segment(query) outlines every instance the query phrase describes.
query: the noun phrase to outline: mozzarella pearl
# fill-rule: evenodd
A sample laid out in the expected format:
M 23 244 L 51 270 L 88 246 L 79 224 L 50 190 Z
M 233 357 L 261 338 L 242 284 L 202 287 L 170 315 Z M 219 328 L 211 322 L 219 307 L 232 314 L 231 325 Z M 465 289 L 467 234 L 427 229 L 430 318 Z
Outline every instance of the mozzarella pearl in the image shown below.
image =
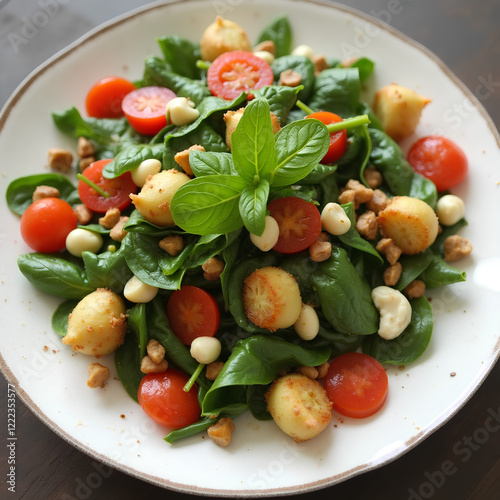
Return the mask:
M 456 195 L 448 194 L 440 198 L 437 203 L 436 210 L 437 215 L 441 224 L 447 226 L 453 225 L 463 218 L 465 213 L 465 206 L 463 200 Z
M 131 171 L 132 180 L 137 186 L 142 187 L 145 183 L 148 177 L 156 174 L 161 171 L 162 165 L 160 161 L 156 159 L 147 159 L 140 163 L 136 168 Z
M 197 109 L 194 109 L 195 103 L 184 97 L 177 97 L 168 102 L 166 109 L 167 117 L 169 117 L 171 123 L 177 126 L 181 126 L 193 122 L 198 118 L 200 113 Z
M 310 46 L 306 45 L 299 45 L 292 51 L 292 55 L 309 57 L 307 58 L 312 59 L 314 56 L 314 52 L 312 48 Z
M 250 233 L 250 238 L 254 245 L 262 251 L 266 252 L 272 249 L 276 244 L 278 240 L 279 236 L 279 226 L 276 220 L 271 216 L 265 216 L 265 227 L 264 231 L 261 236 Z
M 346 233 L 351 228 L 351 222 L 345 211 L 339 204 L 330 202 L 323 208 L 321 215 L 321 221 L 324 229 L 329 233 L 333 235 L 341 235 Z
M 221 352 L 221 343 L 216 337 L 202 336 L 194 339 L 191 345 L 190 350 L 191 356 L 195 359 L 200 363 L 204 364 L 208 364 L 216 361 L 219 356 Z
M 253 54 L 263 60 L 269 64 L 272 64 L 275 58 L 274 55 L 267 51 L 255 51 Z
M 132 302 L 137 303 L 145 303 L 149 302 L 156 296 L 158 292 L 158 288 L 142 282 L 134 275 L 126 284 L 123 291 L 125 298 Z
M 90 251 L 96 253 L 101 248 L 103 241 L 101 235 L 92 231 L 81 228 L 76 228 L 69 233 L 66 239 L 66 248 L 69 253 L 77 257 L 81 257 L 84 251 Z
M 318 316 L 316 312 L 313 307 L 307 304 L 302 304 L 301 312 L 298 319 L 294 324 L 294 329 L 298 336 L 304 340 L 311 340 L 315 338 L 319 332 L 320 325 Z

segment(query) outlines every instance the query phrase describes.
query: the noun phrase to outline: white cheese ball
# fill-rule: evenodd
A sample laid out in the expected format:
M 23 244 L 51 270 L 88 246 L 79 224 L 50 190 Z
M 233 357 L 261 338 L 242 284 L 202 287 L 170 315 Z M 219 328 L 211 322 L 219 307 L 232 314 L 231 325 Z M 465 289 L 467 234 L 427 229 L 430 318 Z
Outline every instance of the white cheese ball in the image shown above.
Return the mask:
M 271 53 L 267 51 L 254 51 L 253 54 L 266 62 L 271 65 L 273 62 L 275 58 L 275 56 Z
M 307 58 L 311 59 L 314 57 L 314 52 L 313 50 L 310 46 L 303 44 L 294 48 L 292 52 L 292 55 L 309 57 Z
M 412 308 L 407 298 L 399 291 L 393 288 L 386 286 L 380 286 L 372 289 L 372 299 L 375 306 L 378 310 L 380 314 L 380 320 L 378 334 L 383 338 L 387 340 L 391 340 L 398 337 L 404 331 L 411 321 Z
M 440 223 L 445 226 L 452 226 L 464 217 L 465 209 L 464 201 L 459 196 L 448 194 L 443 196 L 437 201 L 436 212 Z
M 294 329 L 298 336 L 304 340 L 312 340 L 317 336 L 319 332 L 320 324 L 318 316 L 314 308 L 307 304 L 302 304 L 301 312 L 298 319 L 294 324 Z
M 277 221 L 271 216 L 265 216 L 265 227 L 264 231 L 261 236 L 250 233 L 250 238 L 253 244 L 262 251 L 266 252 L 272 249 L 276 244 L 279 238 L 279 226 Z
M 333 235 L 341 235 L 346 233 L 351 228 L 351 222 L 344 209 L 337 203 L 329 202 L 324 208 L 321 213 L 321 220 L 323 228 L 329 233 Z
M 126 299 L 132 302 L 137 303 L 145 303 L 149 302 L 156 296 L 158 292 L 158 288 L 154 286 L 144 283 L 137 278 L 136 276 L 132 276 L 126 284 L 124 288 L 123 293 Z
M 184 173 L 174 169 L 162 171 L 147 179 L 139 194 L 131 194 L 130 196 L 136 208 L 146 220 L 158 226 L 166 227 L 175 225 L 172 216 L 170 208 L 171 201 L 174 195 L 179 188 L 191 179 Z
M 326 428 L 331 420 L 331 412 L 332 404 L 320 383 L 302 374 L 296 373 L 291 373 L 274 381 L 266 394 L 268 409 L 274 420 L 281 430 L 293 438 L 297 442 L 306 441 L 316 436 Z
M 76 306 L 68 318 L 68 328 L 66 336 L 62 339 L 63 343 L 73 348 L 73 350 L 81 353 L 98 357 L 108 354 L 116 350 L 123 342 L 127 326 L 125 304 L 120 296 L 108 289 L 98 289 L 82 299 Z
M 167 116 L 170 122 L 171 123 L 177 126 L 181 126 L 193 122 L 198 118 L 200 113 L 195 107 L 194 102 L 185 97 L 176 97 L 168 102 L 166 109 Z
M 221 344 L 219 340 L 215 337 L 206 336 L 202 336 L 194 339 L 191 344 L 190 351 L 191 355 L 198 363 L 207 364 L 211 363 L 217 360 L 221 352 Z
M 135 169 L 131 170 L 131 174 L 133 182 L 139 187 L 143 186 L 149 176 L 153 176 L 161 171 L 162 165 L 160 161 L 156 159 L 147 159 L 140 163 Z
M 66 239 L 66 248 L 69 253 L 77 257 L 81 257 L 84 251 L 89 251 L 97 253 L 103 244 L 103 240 L 100 234 L 83 228 L 76 228 L 69 233 Z

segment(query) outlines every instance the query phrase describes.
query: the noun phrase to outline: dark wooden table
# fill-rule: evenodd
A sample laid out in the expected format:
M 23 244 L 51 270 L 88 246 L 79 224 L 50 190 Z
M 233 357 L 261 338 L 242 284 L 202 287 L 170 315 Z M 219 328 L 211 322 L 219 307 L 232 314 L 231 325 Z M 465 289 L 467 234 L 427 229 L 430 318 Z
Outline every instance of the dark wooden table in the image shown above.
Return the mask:
M 396 461 L 381 468 L 321 491 L 293 496 L 302 499 L 336 498 L 349 499 L 447 499 L 492 500 L 500 497 L 500 425 L 492 425 L 491 415 L 500 415 L 500 366 L 497 365 L 473 397 L 458 414 L 421 444 Z M 343 0 L 344 3 L 376 16 L 423 44 L 439 56 L 474 93 L 481 82 L 489 81 L 489 93 L 478 95 L 498 127 L 500 119 L 500 2 L 496 0 Z M 163 490 L 117 471 L 104 469 L 96 476 L 95 460 L 78 451 L 51 431 L 18 399 L 16 409 L 18 444 L 17 450 L 16 493 L 9 493 L 6 482 L 8 450 L 6 446 L 7 424 L 7 382 L 0 376 L 1 425 L 0 430 L 0 498 L 27 499 L 100 499 L 165 498 L 183 500 L 194 496 Z M 139 0 L 124 0 L 120 2 L 104 2 L 100 0 L 52 0 L 57 12 L 51 24 L 63 23 L 65 28 L 40 28 L 36 43 L 26 44 L 14 58 L 7 36 L 22 27 L 23 17 L 29 16 L 50 2 L 25 0 L 0 0 L 0 106 L 24 76 L 45 59 L 93 27 L 118 14 L 148 2 Z M 92 476 L 91 487 L 81 487 Z

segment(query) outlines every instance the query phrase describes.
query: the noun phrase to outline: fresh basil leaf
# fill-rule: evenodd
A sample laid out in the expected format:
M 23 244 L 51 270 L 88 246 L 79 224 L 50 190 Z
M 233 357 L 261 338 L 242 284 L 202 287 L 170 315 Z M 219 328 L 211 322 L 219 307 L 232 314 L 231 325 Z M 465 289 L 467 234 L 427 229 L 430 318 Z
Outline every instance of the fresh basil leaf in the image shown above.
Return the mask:
M 33 201 L 33 194 L 36 188 L 40 185 L 45 185 L 57 188 L 60 193 L 60 198 L 66 201 L 73 206 L 80 203 L 78 193 L 76 188 L 64 175 L 52 173 L 47 174 L 37 174 L 18 178 L 12 181 L 8 186 L 6 192 L 6 200 L 9 208 L 18 215 L 22 215 L 24 212 Z
M 163 143 L 158 144 L 135 144 L 123 149 L 115 156 L 114 161 L 112 161 L 105 166 L 103 170 L 103 176 L 107 178 L 115 178 L 137 167 L 144 161 L 150 159 L 156 159 L 161 161 L 164 153 L 165 147 Z
M 283 15 L 281 15 L 272 20 L 272 21 L 259 35 L 257 43 L 269 40 L 274 42 L 275 46 L 275 56 L 279 57 L 287 55 L 290 53 L 292 45 L 292 29 L 287 17 Z
M 171 209 L 174 220 L 177 225 L 189 233 L 202 235 L 214 233 L 227 233 L 239 229 L 243 224 L 238 208 L 240 196 L 246 185 L 240 177 L 231 175 L 218 175 L 216 176 L 206 176 L 193 179 L 179 188 L 172 200 Z
M 267 206 L 267 202 L 269 194 L 269 182 L 263 178 L 257 186 L 252 185 L 248 186 L 242 191 L 239 203 L 239 210 L 245 226 L 248 231 L 259 236 L 264 232 L 265 226 L 265 219 Z
M 278 86 L 275 85 L 263 87 L 254 93 L 267 100 L 271 113 L 276 115 L 281 125 L 285 125 L 289 113 L 295 104 L 297 99 L 297 95 L 301 87 L 296 87 Z
M 194 150 L 189 152 L 189 162 L 192 170 L 196 177 L 200 177 L 208 175 L 230 175 L 235 173 L 232 157 L 231 153 L 203 152 Z
M 268 179 L 271 173 L 275 168 L 275 160 L 274 137 L 271 121 L 269 104 L 263 99 L 254 99 L 246 108 L 236 128 L 231 136 L 232 152 L 235 169 L 244 181 L 249 184 L 253 184 L 261 179 Z
M 315 67 L 311 59 L 305 56 L 286 55 L 275 59 L 271 65 L 273 71 L 275 83 L 278 84 L 280 76 L 282 72 L 290 69 L 300 74 L 301 76 L 301 88 L 298 93 L 298 99 L 304 102 L 308 100 L 314 84 L 315 78 Z
M 271 180 L 272 187 L 276 187 L 294 184 L 309 174 L 317 165 L 328 151 L 330 135 L 325 125 L 318 120 L 306 119 L 290 123 L 279 131 L 275 137 L 276 163 Z
M 173 72 L 185 77 L 192 79 L 198 79 L 200 76 L 200 72 L 196 65 L 197 60 L 201 58 L 201 53 L 199 45 L 188 40 L 175 35 L 173 36 L 166 36 L 156 39 L 167 63 Z
M 72 300 L 67 300 L 61 303 L 53 313 L 51 321 L 51 325 L 56 334 L 62 337 L 66 335 L 68 327 L 68 319 L 69 315 L 80 301 L 71 299 Z

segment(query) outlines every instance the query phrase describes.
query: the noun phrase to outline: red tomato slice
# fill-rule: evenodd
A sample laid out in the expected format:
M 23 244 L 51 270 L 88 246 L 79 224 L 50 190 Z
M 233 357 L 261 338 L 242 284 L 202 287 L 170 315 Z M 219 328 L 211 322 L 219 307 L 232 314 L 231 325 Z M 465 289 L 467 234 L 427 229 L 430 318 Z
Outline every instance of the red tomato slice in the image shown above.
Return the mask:
M 268 85 L 272 85 L 274 78 L 272 70 L 267 62 L 249 52 L 241 51 L 230 51 L 222 54 L 213 61 L 208 70 L 207 75 L 207 83 L 212 94 L 227 100 L 232 100 L 239 96 L 243 91 L 248 92 L 253 89 L 258 89 Z M 252 99 L 254 96 L 250 94 L 247 98 Z
M 408 155 L 408 160 L 415 171 L 434 182 L 438 191 L 445 191 L 457 185 L 465 180 L 468 170 L 468 163 L 467 158 L 462 149 L 449 139 L 441 136 L 429 136 L 419 139 L 410 149 Z
M 387 375 L 380 363 L 369 355 L 357 352 L 342 354 L 332 360 L 324 382 L 325 389 L 333 405 L 333 409 L 345 416 L 356 418 L 364 418 L 372 415 L 379 411 L 386 401 L 388 390 L 388 380 Z
M 334 132 L 330 134 L 330 145 L 328 150 L 322 161 L 323 163 L 332 164 L 340 159 L 346 151 L 347 145 L 347 130 L 343 130 L 338 132 Z M 343 121 L 341 117 L 333 113 L 324 111 L 320 111 L 311 114 L 306 117 L 316 119 L 327 125 Z
M 77 227 L 77 218 L 71 206 L 64 200 L 57 198 L 44 198 L 33 203 L 26 209 L 22 216 L 20 224 L 21 235 L 26 243 L 34 250 L 40 252 L 56 252 L 65 248 L 66 237 L 71 231 Z
M 120 77 L 107 77 L 96 83 L 90 90 L 86 98 L 86 108 L 89 116 L 97 118 L 119 118 L 123 116 L 122 103 L 124 97 L 130 92 L 136 89 L 135 85 L 130 81 Z
M 138 401 L 145 413 L 159 424 L 174 429 L 181 428 L 194 423 L 198 420 L 201 412 L 197 396 L 198 390 L 195 384 L 188 393 L 183 389 L 188 380 L 188 377 L 176 369 L 169 368 L 161 373 L 154 373 L 144 376 L 140 384 L 138 391 Z
M 139 133 L 145 135 L 154 135 L 167 125 L 166 110 L 166 106 L 168 102 L 178 96 L 172 91 L 164 87 L 151 86 L 140 88 L 135 90 L 126 95 L 122 102 L 122 108 L 125 115 L 131 126 Z
M 92 163 L 81 174 L 112 196 L 107 199 L 83 181 L 79 179 L 78 188 L 79 196 L 81 200 L 90 210 L 100 213 L 104 213 L 110 208 L 116 208 L 123 210 L 131 204 L 130 193 L 136 193 L 138 188 L 133 181 L 130 172 L 127 172 L 118 177 L 111 179 L 103 177 L 102 172 L 104 168 L 112 159 L 103 159 Z
M 296 253 L 306 249 L 318 238 L 321 232 L 321 217 L 317 208 L 314 204 L 297 197 L 291 196 L 273 200 L 268 207 L 271 216 L 278 222 L 279 230 L 279 236 L 277 244 L 272 249 L 286 254 Z
M 181 341 L 184 345 L 190 345 L 195 338 L 202 336 L 214 336 L 218 329 L 220 321 L 220 312 L 216 301 L 211 294 L 200 288 L 193 286 L 183 286 L 178 290 L 174 291 L 170 297 L 167 304 L 167 315 L 170 326 L 173 332 Z

